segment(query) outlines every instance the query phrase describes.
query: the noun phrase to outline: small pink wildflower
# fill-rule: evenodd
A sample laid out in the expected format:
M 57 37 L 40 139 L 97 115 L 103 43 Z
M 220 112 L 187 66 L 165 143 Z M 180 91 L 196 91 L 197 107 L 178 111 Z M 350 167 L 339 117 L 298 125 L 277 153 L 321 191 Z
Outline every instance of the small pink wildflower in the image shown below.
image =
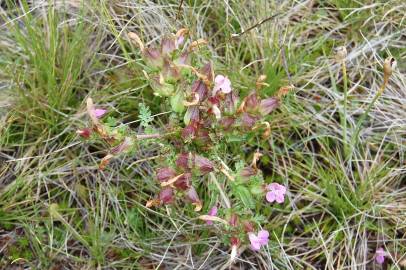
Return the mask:
M 385 259 L 386 253 L 383 248 L 378 248 L 375 253 L 375 259 L 378 264 L 383 264 Z
M 258 232 L 258 236 L 253 233 L 248 233 L 248 236 L 251 244 L 251 248 L 256 251 L 260 250 L 261 246 L 264 246 L 268 244 L 269 232 L 266 230 L 262 230 Z
M 209 216 L 217 216 L 218 208 L 215 206 L 211 208 L 208 213 Z M 208 220 L 207 219 L 206 224 L 211 225 L 213 224 L 213 221 Z
M 213 96 L 217 94 L 217 92 L 221 90 L 222 93 L 227 94 L 231 92 L 232 91 L 231 86 L 231 81 L 226 77 L 222 75 L 217 75 L 215 78 L 215 84 L 213 90 Z
M 92 112 L 95 117 L 97 118 L 101 118 L 107 111 L 108 110 L 102 109 L 93 108 Z
M 283 203 L 284 201 L 284 197 L 286 193 L 286 187 L 277 183 L 272 183 L 267 186 L 268 193 L 267 191 L 266 198 L 266 200 L 271 203 L 275 201 L 278 203 Z

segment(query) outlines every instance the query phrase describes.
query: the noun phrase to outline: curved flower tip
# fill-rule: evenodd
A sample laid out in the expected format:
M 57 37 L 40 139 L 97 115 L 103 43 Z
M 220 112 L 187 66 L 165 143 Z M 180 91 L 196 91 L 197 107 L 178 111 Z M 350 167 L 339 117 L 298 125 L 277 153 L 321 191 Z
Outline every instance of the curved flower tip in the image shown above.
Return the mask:
M 75 132 L 80 136 L 86 139 L 90 138 L 92 132 L 89 128 L 86 128 L 78 130 Z
M 386 253 L 383 248 L 378 248 L 375 253 L 375 259 L 378 264 L 383 264 L 384 262 Z
M 208 216 L 217 216 L 218 208 L 215 206 L 211 208 L 208 213 Z M 213 224 L 213 221 L 209 220 L 208 221 L 207 219 L 206 224 L 211 225 Z
M 278 203 L 283 203 L 286 192 L 286 187 L 277 183 L 270 183 L 266 188 L 268 191 L 266 195 L 266 200 L 271 203 L 275 201 Z
M 248 236 L 251 244 L 251 248 L 256 251 L 260 250 L 261 246 L 264 246 L 268 244 L 269 239 L 269 232 L 266 230 L 260 230 L 256 236 L 254 233 L 249 233 Z
M 215 78 L 215 84 L 213 90 L 213 96 L 217 94 L 218 91 L 220 91 L 225 94 L 227 94 L 231 92 L 232 91 L 231 86 L 231 81 L 226 77 L 222 75 L 217 75 Z

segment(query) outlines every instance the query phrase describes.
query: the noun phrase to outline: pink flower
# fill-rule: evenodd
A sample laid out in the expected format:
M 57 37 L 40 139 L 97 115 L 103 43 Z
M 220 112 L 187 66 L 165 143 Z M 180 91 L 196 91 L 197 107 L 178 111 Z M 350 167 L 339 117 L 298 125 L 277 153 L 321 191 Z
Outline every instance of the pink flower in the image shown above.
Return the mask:
M 375 253 L 375 259 L 378 264 L 383 264 L 385 259 L 386 253 L 383 248 L 378 248 Z
M 277 183 L 272 183 L 267 186 L 268 193 L 267 191 L 266 198 L 266 200 L 271 203 L 275 201 L 278 203 L 283 203 L 284 201 L 284 197 L 286 193 L 286 187 L 281 185 Z
M 107 111 L 108 110 L 102 109 L 93 108 L 92 112 L 95 117 L 97 118 L 101 118 Z
M 218 211 L 218 208 L 215 206 L 211 208 L 208 213 L 209 216 L 216 216 Z M 209 225 L 212 225 L 213 223 L 212 221 L 208 220 L 205 222 Z
M 217 94 L 217 92 L 221 90 L 222 93 L 227 94 L 231 92 L 232 91 L 231 86 L 231 81 L 226 77 L 222 75 L 217 75 L 215 78 L 215 84 L 213 90 L 213 96 Z
M 256 251 L 260 250 L 261 246 L 267 245 L 268 243 L 269 232 L 266 230 L 262 230 L 258 232 L 258 236 L 253 233 L 252 232 L 248 234 L 249 239 L 251 243 L 251 248 Z

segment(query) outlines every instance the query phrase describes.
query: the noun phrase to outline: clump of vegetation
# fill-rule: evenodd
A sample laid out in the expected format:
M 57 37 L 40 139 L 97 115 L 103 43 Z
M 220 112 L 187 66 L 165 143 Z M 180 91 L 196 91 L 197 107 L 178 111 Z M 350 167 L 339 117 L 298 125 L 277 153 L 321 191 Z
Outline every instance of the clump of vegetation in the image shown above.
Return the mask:
M 110 147 L 107 155 L 101 160 L 99 167 L 102 171 L 113 158 L 122 154 L 134 152 L 145 140 L 153 140 L 164 149 L 157 155 L 164 154 L 169 158 L 156 169 L 156 181 L 161 188 L 158 194 L 152 199 L 146 202 L 146 207 L 157 207 L 161 205 L 191 203 L 197 213 L 203 209 L 210 209 L 207 214 L 197 217 L 210 225 L 219 221 L 224 227 L 221 233 L 221 238 L 232 246 L 232 261 L 234 261 L 239 246 L 250 243 L 252 249 L 257 250 L 268 243 L 269 232 L 262 228 L 267 219 L 261 214 L 264 207 L 269 207 L 268 203 L 281 203 L 285 202 L 286 187 L 275 182 L 266 184 L 262 173 L 257 164 L 262 155 L 258 150 L 254 155 L 251 163 L 247 165 L 241 157 L 245 154 L 242 148 L 233 146 L 251 140 L 258 132 L 264 140 L 271 136 L 271 128 L 267 118 L 279 105 L 288 88 L 282 88 L 275 97 L 261 97 L 261 90 L 265 85 L 266 76 L 262 75 L 256 80 L 255 87 L 247 96 L 242 97 L 226 75 L 215 74 L 212 62 L 200 65 L 199 48 L 207 42 L 203 40 L 187 42 L 186 37 L 188 29 L 181 29 L 175 34 L 163 38 L 159 47 L 147 47 L 134 32 L 128 34 L 129 40 L 140 48 L 145 65 L 144 74 L 155 96 L 160 96 L 164 107 L 170 107 L 173 112 L 160 130 L 153 130 L 148 123 L 152 121 L 150 112 L 142 103 L 140 107 L 140 119 L 146 133 L 140 134 L 121 124 L 111 125 L 101 119 L 108 112 L 94 105 L 91 98 L 87 98 L 87 113 L 91 121 L 91 125 L 77 131 L 79 135 L 87 139 L 101 140 Z M 217 195 L 207 202 L 202 202 L 200 194 L 212 193 Z M 214 184 L 215 188 L 211 187 L 209 183 Z

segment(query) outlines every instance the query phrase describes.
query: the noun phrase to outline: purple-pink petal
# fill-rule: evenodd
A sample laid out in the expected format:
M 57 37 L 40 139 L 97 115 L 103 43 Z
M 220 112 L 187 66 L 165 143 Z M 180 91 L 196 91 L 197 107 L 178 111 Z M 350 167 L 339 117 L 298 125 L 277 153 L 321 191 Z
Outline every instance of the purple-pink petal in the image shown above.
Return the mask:
M 386 253 L 383 248 L 378 248 L 376 251 L 375 255 L 375 259 L 378 264 L 383 264 L 384 262 Z
M 284 195 L 280 194 L 276 194 L 276 202 L 279 203 L 283 203 L 284 201 Z
M 220 90 L 225 94 L 227 94 L 231 92 L 232 91 L 231 86 L 231 81 L 226 77 L 222 75 L 217 75 L 215 78 L 215 84 L 213 90 L 213 95 L 217 95 L 215 94 Z
M 253 233 L 250 233 L 248 234 L 251 245 L 251 248 L 256 251 L 260 250 L 261 245 L 257 236 Z
M 96 118 L 101 118 L 107 111 L 108 110 L 102 109 L 93 109 L 92 112 Z
M 286 192 L 286 187 L 277 183 L 272 183 L 267 186 L 268 193 L 267 191 L 266 198 L 268 202 L 272 202 L 276 201 L 278 203 L 283 203 Z
M 271 192 L 267 192 L 266 196 L 266 200 L 271 203 L 275 201 L 276 200 L 276 196 L 274 192 L 270 191 Z
M 260 244 L 262 245 L 266 245 L 268 244 L 269 232 L 266 230 L 262 230 L 258 232 L 258 239 Z
M 216 216 L 218 211 L 218 208 L 215 206 L 211 208 L 208 213 L 209 216 Z M 205 222 L 209 225 L 212 225 L 213 223 L 213 222 L 209 220 Z

